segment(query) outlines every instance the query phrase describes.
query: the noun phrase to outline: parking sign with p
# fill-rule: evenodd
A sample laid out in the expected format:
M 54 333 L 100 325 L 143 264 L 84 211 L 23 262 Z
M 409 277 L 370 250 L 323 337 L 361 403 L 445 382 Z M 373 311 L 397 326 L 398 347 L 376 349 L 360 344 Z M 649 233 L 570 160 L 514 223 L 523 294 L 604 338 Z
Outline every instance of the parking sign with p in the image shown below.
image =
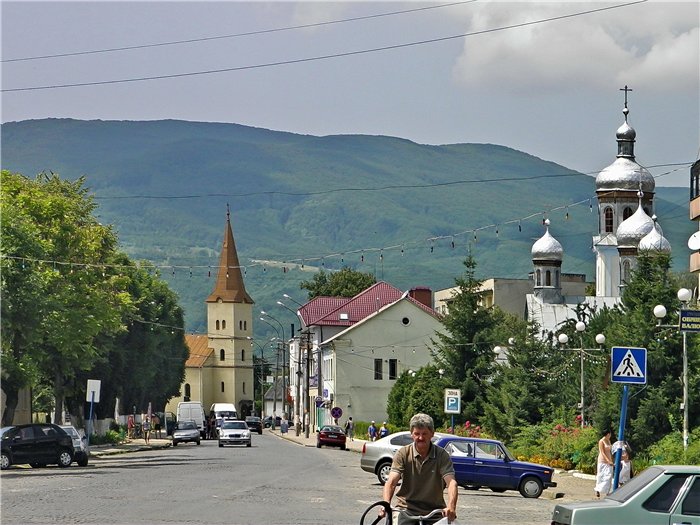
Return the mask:
M 458 389 L 445 389 L 444 410 L 445 414 L 457 414 L 461 413 L 461 391 Z

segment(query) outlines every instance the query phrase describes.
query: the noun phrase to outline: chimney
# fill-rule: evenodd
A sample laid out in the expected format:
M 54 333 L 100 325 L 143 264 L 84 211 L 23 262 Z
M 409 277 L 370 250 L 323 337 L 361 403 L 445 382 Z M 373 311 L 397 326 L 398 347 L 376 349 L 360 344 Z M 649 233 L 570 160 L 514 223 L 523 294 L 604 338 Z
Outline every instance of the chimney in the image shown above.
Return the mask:
M 421 286 L 412 288 L 409 292 L 409 296 L 415 300 L 423 304 L 429 308 L 433 309 L 433 302 L 432 291 L 429 287 Z

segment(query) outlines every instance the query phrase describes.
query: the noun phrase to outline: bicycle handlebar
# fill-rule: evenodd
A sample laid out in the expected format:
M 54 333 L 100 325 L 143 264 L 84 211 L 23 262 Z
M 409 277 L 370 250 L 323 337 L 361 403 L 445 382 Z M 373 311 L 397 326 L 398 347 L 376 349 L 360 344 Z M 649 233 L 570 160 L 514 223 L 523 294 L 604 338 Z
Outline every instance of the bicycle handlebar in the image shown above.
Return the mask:
M 416 515 L 411 515 L 402 510 L 403 514 L 405 518 L 417 521 L 422 521 L 431 518 L 437 514 L 438 514 L 442 515 L 442 509 L 435 509 L 428 514 L 420 516 Z
M 367 508 L 362 515 L 360 521 L 360 525 L 364 525 L 364 519 L 373 508 L 378 507 L 382 507 L 385 513 L 384 520 L 385 518 L 385 525 L 392 525 L 392 521 L 393 519 L 392 514 L 394 510 L 401 512 L 405 518 L 421 523 L 425 520 L 429 519 L 439 514 L 442 515 L 442 509 L 435 509 L 429 513 L 421 516 L 417 515 L 413 515 L 406 513 L 405 509 L 399 509 L 393 508 L 385 501 L 378 501 Z M 382 519 L 381 515 L 376 517 L 376 519 L 369 525 L 377 525 Z

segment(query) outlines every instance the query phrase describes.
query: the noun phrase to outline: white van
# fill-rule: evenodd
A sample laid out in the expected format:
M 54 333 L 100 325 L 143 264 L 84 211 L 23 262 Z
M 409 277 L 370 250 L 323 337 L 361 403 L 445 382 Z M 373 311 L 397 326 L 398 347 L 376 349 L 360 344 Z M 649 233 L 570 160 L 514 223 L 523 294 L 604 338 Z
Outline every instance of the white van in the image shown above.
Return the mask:
M 210 417 L 215 417 L 216 421 L 216 428 L 220 427 L 223 420 L 233 420 L 238 419 L 237 411 L 235 405 L 231 403 L 212 403 L 210 410 Z
M 201 402 L 179 402 L 177 409 L 177 420 L 180 421 L 191 420 L 195 422 L 202 438 L 205 438 L 205 413 Z

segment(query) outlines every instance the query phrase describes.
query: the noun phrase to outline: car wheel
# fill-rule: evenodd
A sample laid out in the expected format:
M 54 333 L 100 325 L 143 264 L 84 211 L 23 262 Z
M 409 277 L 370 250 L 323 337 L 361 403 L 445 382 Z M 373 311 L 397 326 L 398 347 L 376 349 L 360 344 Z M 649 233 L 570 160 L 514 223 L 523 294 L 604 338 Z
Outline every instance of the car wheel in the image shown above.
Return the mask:
M 223 444 L 219 442 L 218 446 L 221 448 L 224 446 Z
M 69 467 L 73 461 L 73 458 L 71 454 L 68 450 L 63 450 L 59 452 L 58 461 L 58 466 L 62 468 Z
M 196 443 L 199 447 L 200 444 L 200 440 L 197 440 Z
M 528 476 L 523 479 L 520 484 L 519 491 L 523 497 L 528 498 L 538 498 L 542 494 L 543 490 L 543 485 L 541 481 L 537 478 L 532 476 Z
M 77 463 L 80 467 L 86 467 L 88 464 L 88 458 L 87 456 L 85 457 L 80 459 Z
M 252 445 L 253 444 L 249 441 L 246 445 L 247 447 L 251 447 Z
M 0 455 L 0 469 L 4 470 L 8 468 L 11 464 L 10 456 L 7 453 L 3 452 Z
M 496 493 L 502 493 L 506 491 L 507 489 L 502 488 L 490 487 L 490 490 Z
M 177 446 L 178 444 L 178 442 L 177 441 L 173 441 L 173 447 Z
M 377 476 L 380 484 L 383 485 L 388 481 L 389 474 L 391 467 L 391 461 L 383 461 L 378 465 L 377 470 Z
M 317 443 L 316 447 L 320 449 L 322 446 L 320 442 L 317 442 Z
M 342 446 L 340 447 L 342 451 L 343 449 L 343 451 L 346 450 L 346 445 L 341 445 Z
M 258 431 L 258 434 L 260 435 L 264 434 L 263 433 L 262 429 Z
M 479 485 L 467 484 L 463 484 L 462 487 L 467 490 L 479 490 L 480 488 L 480 486 Z

